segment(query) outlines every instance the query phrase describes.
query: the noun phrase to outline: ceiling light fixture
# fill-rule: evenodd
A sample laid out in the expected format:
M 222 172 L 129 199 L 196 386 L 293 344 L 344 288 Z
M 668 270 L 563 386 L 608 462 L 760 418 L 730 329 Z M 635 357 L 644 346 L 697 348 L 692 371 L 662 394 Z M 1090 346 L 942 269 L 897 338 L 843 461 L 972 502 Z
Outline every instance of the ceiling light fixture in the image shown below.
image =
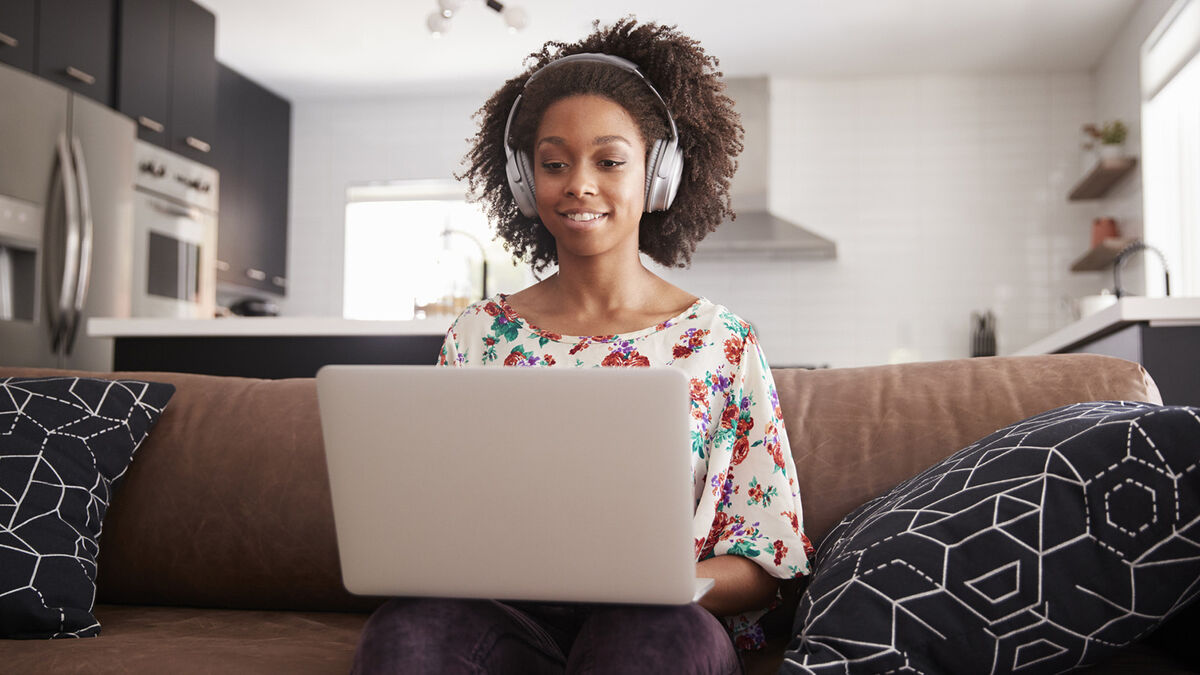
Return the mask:
M 427 27 L 433 37 L 439 37 L 448 31 L 453 17 L 465 4 L 465 0 L 437 0 L 438 9 L 427 16 L 426 23 Z M 508 27 L 510 34 L 524 29 L 528 25 L 529 19 L 528 14 L 524 8 L 513 5 L 506 5 L 496 0 L 484 0 L 487 6 L 501 15 Z

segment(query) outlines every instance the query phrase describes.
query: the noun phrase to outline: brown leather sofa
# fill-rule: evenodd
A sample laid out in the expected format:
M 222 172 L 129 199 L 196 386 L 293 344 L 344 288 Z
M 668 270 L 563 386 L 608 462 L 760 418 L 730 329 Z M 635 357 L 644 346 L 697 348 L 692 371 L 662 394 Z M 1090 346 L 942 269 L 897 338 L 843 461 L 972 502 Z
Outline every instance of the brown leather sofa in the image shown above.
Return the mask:
M 0 670 L 7 673 L 86 672 L 93 673 L 345 673 L 349 668 L 359 631 L 378 599 L 352 597 L 341 586 L 314 383 L 311 379 L 263 380 L 170 373 L 123 373 L 127 376 L 173 383 L 178 390 L 156 428 L 138 452 L 107 514 L 101 539 L 96 614 L 103 630 L 97 639 L 0 642 Z M 1097 355 L 990 358 L 816 371 L 781 369 L 774 373 L 804 496 L 806 530 L 816 543 L 850 510 L 990 431 L 1045 410 L 1072 402 L 1114 399 L 1160 401 L 1155 385 L 1139 365 Z M 1192 672 L 1153 647 L 1140 644 L 1094 672 Z M 748 673 L 773 672 L 781 662 L 783 642 L 748 662 Z M 63 372 L 0 367 L 0 377 L 56 374 Z

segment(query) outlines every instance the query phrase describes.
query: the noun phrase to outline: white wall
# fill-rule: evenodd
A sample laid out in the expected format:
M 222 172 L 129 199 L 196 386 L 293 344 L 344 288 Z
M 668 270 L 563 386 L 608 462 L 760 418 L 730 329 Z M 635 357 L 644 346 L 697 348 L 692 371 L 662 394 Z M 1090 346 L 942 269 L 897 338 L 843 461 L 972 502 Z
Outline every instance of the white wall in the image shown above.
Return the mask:
M 840 250 L 836 262 L 746 261 L 734 264 L 699 260 L 692 270 L 672 278 L 728 305 L 760 329 L 769 358 L 778 365 L 811 363 L 844 366 L 884 363 L 894 358 L 941 359 L 969 356 L 970 312 L 989 309 L 997 313 L 999 352 L 1016 351 L 1069 321 L 1063 299 L 1097 290 L 1068 272 L 1069 263 L 1084 251 L 1094 205 L 1067 203 L 1066 196 L 1079 175 L 1078 126 L 1092 114 L 1091 82 L 1087 73 L 1007 77 L 918 77 L 848 80 L 772 80 L 770 198 L 773 211 L 835 240 Z

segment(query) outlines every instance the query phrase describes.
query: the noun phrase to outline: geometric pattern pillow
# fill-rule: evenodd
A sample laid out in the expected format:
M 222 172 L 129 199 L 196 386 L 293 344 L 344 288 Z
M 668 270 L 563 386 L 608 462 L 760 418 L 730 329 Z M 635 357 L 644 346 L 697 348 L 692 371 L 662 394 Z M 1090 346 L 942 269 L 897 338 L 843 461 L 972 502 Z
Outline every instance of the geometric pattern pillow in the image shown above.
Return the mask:
M 112 497 L 113 483 L 125 473 L 134 453 L 160 415 L 175 389 L 169 384 L 68 377 L 47 378 L 0 378 L 0 637 L 17 638 L 87 637 L 97 635 L 100 628 L 92 613 L 102 520 Z
M 1125 402 L 1094 402 L 1065 406 L 1024 420 L 985 437 L 851 513 L 826 537 L 817 555 L 816 570 L 802 599 L 781 673 L 917 672 L 936 673 L 1056 673 L 1101 661 L 1115 650 L 1144 636 L 1200 593 L 1200 409 Z

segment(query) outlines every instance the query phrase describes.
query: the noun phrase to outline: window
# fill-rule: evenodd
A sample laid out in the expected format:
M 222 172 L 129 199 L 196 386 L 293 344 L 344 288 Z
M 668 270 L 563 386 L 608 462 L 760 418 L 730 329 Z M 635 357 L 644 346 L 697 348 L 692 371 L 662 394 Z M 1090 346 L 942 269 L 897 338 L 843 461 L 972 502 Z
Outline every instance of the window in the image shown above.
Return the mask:
M 1172 278 L 1172 295 L 1200 296 L 1200 108 L 1200 0 L 1176 3 L 1143 49 L 1142 64 L 1145 100 L 1142 110 L 1144 167 L 1145 241 L 1162 249 L 1167 259 Z M 1147 264 L 1147 292 L 1163 292 L 1161 277 Z
M 398 320 L 442 317 L 449 318 L 482 297 L 483 263 L 487 259 L 487 294 L 516 292 L 534 280 L 527 264 L 513 265 L 512 256 L 504 250 L 479 206 L 467 201 L 460 185 L 438 181 L 407 181 L 351 187 L 347 192 L 344 291 L 344 317 L 355 319 Z

